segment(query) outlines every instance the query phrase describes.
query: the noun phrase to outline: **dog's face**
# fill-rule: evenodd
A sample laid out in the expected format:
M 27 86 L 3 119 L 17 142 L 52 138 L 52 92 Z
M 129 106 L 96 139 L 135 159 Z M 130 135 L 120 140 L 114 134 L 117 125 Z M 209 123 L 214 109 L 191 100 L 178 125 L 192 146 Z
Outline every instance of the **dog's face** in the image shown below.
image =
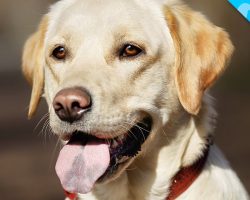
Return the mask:
M 107 140 L 109 144 L 110 158 L 110 164 L 105 173 L 108 178 L 121 173 L 133 160 L 144 145 L 145 139 L 157 137 L 158 128 L 166 124 L 171 113 L 183 111 L 182 106 L 189 113 L 194 115 L 199 112 L 203 93 L 215 80 L 224 69 L 225 63 L 232 53 L 232 46 L 225 32 L 209 23 L 203 16 L 181 5 L 162 5 L 157 2 L 132 0 L 128 1 L 117 0 L 113 1 L 73 0 L 64 0 L 53 6 L 49 14 L 44 17 L 38 31 L 27 42 L 24 50 L 23 65 L 24 72 L 27 78 L 33 85 L 33 89 L 29 115 L 33 115 L 43 89 L 49 107 L 50 117 L 50 124 L 54 132 L 64 140 L 80 139 L 85 140 L 89 137 L 93 140 Z
M 73 132 L 77 130 L 90 133 L 96 136 L 103 137 L 116 137 L 128 131 L 133 125 L 149 115 L 149 112 L 157 112 L 162 108 L 159 101 L 162 101 L 162 92 L 165 98 L 169 98 L 167 93 L 171 89 L 167 86 L 172 84 L 173 80 L 169 79 L 170 73 L 174 65 L 175 55 L 174 45 L 164 19 L 158 20 L 161 16 L 148 15 L 149 8 L 133 2 L 115 1 L 113 3 L 89 1 L 79 1 L 63 9 L 54 9 L 48 17 L 54 19 L 49 25 L 47 36 L 45 40 L 45 96 L 47 101 L 51 108 L 50 113 L 51 126 L 55 133 L 60 135 Z M 91 99 L 91 108 L 81 119 L 71 124 L 60 119 L 55 112 L 52 105 L 57 93 L 64 88 L 80 87 L 87 91 Z M 65 54 L 62 58 L 58 58 L 61 54 Z

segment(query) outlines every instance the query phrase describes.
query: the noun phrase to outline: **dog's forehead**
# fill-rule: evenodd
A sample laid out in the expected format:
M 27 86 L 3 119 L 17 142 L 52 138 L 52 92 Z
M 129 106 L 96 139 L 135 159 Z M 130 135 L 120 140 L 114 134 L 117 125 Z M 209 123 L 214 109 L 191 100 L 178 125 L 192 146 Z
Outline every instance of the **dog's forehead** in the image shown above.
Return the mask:
M 110 17 L 113 21 L 115 18 L 113 17 L 119 17 L 119 19 L 124 19 L 129 16 L 139 18 L 139 17 L 148 18 L 147 16 L 150 16 L 150 12 L 155 12 L 154 14 L 155 16 L 157 8 L 161 5 L 155 1 L 147 0 L 139 1 L 141 0 L 104 0 L 106 1 L 100 0 L 64 0 L 60 1 L 51 7 L 51 14 L 53 19 L 62 18 L 64 19 L 72 17 L 78 14 L 87 17 L 96 18 L 98 19 L 109 20 Z M 150 18 L 154 17 L 152 14 Z
M 58 3 L 53 6 L 49 15 L 51 20 L 49 28 L 49 35 L 52 37 L 59 33 L 72 35 L 72 32 L 77 32 L 77 34 L 90 34 L 95 35 L 109 33 L 117 32 L 117 30 L 126 34 L 126 31 L 138 32 L 143 32 L 143 35 L 149 35 L 150 38 L 152 34 L 167 31 L 166 27 L 166 23 L 161 13 L 161 8 L 159 4 L 154 1 L 125 0 L 108 0 L 104 1 L 98 0 L 65 0 Z

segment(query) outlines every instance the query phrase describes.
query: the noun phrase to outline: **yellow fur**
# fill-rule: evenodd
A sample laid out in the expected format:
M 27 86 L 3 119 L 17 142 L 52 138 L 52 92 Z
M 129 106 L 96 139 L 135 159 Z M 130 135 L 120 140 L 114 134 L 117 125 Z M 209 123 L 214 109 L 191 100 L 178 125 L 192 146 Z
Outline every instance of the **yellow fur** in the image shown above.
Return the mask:
M 202 14 L 193 11 L 186 6 L 181 5 L 177 5 L 170 8 L 168 7 L 165 8 L 165 14 L 168 25 L 170 28 L 172 36 L 175 42 L 177 52 L 176 65 L 176 84 L 180 100 L 185 109 L 192 114 L 197 115 L 200 109 L 202 96 L 205 90 L 212 85 L 225 69 L 226 65 L 230 58 L 233 51 L 233 46 L 227 33 L 220 28 L 210 23 Z
M 42 20 L 40 25 L 38 31 L 31 36 L 30 37 L 27 41 L 24 47 L 23 56 L 23 60 L 22 69 L 25 76 L 28 81 L 32 86 L 32 91 L 30 103 L 29 108 L 28 117 L 31 118 L 34 114 L 37 108 L 39 101 L 41 97 L 43 88 L 44 80 L 44 70 L 43 66 L 44 48 L 44 42 L 48 24 L 48 18 L 46 15 Z

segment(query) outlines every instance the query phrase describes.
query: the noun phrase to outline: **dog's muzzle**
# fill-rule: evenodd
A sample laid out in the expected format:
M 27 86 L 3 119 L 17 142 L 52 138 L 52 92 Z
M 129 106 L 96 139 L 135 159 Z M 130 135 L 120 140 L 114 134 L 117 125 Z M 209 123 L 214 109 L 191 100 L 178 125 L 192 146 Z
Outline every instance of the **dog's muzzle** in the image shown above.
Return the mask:
M 115 138 L 109 139 L 101 139 L 89 134 L 77 131 L 73 133 L 67 145 L 64 146 L 59 155 L 56 166 L 57 174 L 64 189 L 71 193 L 80 193 L 84 194 L 90 192 L 96 182 L 101 182 L 107 179 L 111 176 L 118 170 L 119 166 L 125 165 L 129 160 L 137 155 L 141 151 L 141 147 L 148 137 L 152 128 L 152 117 L 146 117 L 136 124 L 127 132 Z

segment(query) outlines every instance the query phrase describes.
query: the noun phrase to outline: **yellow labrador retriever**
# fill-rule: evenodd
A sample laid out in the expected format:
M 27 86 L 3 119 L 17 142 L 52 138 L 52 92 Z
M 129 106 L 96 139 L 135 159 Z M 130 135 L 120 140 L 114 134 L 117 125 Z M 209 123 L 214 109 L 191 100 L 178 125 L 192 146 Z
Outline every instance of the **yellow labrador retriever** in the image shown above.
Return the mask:
M 203 15 L 176 1 L 143 0 L 62 0 L 52 6 L 48 14 L 44 16 L 37 32 L 29 38 L 24 48 L 23 61 L 23 72 L 33 87 L 29 110 L 29 118 L 35 113 L 40 97 L 45 97 L 49 108 L 51 129 L 65 142 L 56 162 L 56 172 L 69 199 L 104 200 L 198 200 L 248 200 L 248 195 L 234 171 L 230 167 L 218 148 L 212 144 L 213 123 L 215 115 L 206 90 L 212 85 L 225 69 L 233 50 L 233 46 L 227 33 L 222 29 L 210 23 Z

